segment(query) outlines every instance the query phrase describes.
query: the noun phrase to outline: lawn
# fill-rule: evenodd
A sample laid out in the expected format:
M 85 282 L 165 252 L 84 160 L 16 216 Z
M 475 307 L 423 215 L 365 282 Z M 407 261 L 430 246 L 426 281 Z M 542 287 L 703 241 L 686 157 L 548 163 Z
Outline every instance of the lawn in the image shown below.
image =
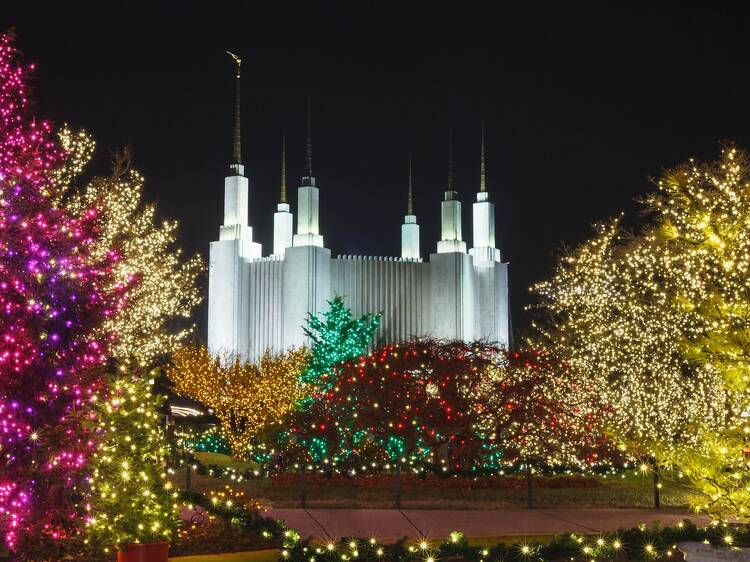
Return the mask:
M 524 508 L 527 504 L 525 482 L 522 477 L 503 476 L 473 481 L 467 478 L 421 480 L 404 478 L 402 485 L 402 508 L 423 509 L 467 509 Z M 653 507 L 653 493 L 651 475 L 629 472 L 624 476 L 611 476 L 534 478 L 534 508 L 586 507 Z M 306 484 L 307 507 L 320 508 L 393 508 L 395 500 L 395 479 L 389 475 L 371 479 L 361 476 L 356 479 L 341 477 L 331 480 L 309 473 Z M 251 497 L 266 505 L 274 507 L 299 507 L 300 481 L 297 475 L 289 474 L 278 480 L 265 479 L 251 480 L 237 484 L 229 480 L 194 474 L 192 480 L 194 490 L 203 491 L 220 488 L 227 484 L 242 489 Z M 688 503 L 688 486 L 668 472 L 664 474 L 660 500 L 664 507 L 686 507 Z M 226 456 L 223 462 L 231 463 Z

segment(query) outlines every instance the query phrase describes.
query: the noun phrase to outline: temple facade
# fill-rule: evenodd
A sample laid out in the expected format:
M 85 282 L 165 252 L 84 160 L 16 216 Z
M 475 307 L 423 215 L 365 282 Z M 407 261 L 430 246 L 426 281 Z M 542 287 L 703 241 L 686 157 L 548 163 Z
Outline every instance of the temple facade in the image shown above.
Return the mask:
M 283 144 L 280 199 L 274 217 L 273 251 L 265 255 L 261 244 L 253 240 L 253 229 L 249 222 L 250 188 L 241 160 L 239 129 L 239 62 L 237 58 L 237 90 L 233 163 L 224 183 L 224 220 L 219 230 L 219 239 L 209 245 L 208 347 L 211 352 L 256 360 L 268 349 L 275 353 L 306 344 L 303 328 L 308 315 L 324 312 L 330 299 L 340 295 L 356 317 L 363 314 L 383 312 L 376 343 L 396 342 L 415 337 L 431 337 L 472 341 L 480 338 L 509 347 L 511 334 L 508 289 L 508 264 L 503 262 L 495 241 L 495 209 L 486 189 L 484 135 L 482 130 L 479 188 L 472 206 L 472 246 L 469 250 L 463 238 L 461 204 L 453 185 L 452 152 L 449 148 L 449 175 L 441 206 L 441 237 L 432 253 L 425 257 L 420 248 L 420 228 L 413 208 L 411 166 L 409 172 L 407 212 L 401 227 L 401 255 L 397 257 L 349 255 L 334 256 L 325 243 L 319 219 L 321 192 L 312 171 L 310 111 L 308 106 L 305 164 L 305 173 L 297 190 L 296 227 L 286 188 L 286 150 Z

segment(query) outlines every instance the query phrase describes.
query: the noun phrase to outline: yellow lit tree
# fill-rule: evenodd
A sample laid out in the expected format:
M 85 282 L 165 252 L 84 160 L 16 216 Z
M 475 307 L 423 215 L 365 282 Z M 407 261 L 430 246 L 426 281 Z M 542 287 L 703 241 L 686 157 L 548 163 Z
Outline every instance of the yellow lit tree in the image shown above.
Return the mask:
M 305 395 L 304 385 L 300 381 L 300 375 L 308 364 L 309 354 L 305 349 L 295 349 L 279 355 L 273 355 L 267 351 L 257 363 L 245 362 L 235 358 L 213 357 L 205 347 L 182 347 L 173 354 L 167 373 L 176 393 L 195 400 L 214 410 L 215 415 L 219 418 L 223 433 L 230 442 L 234 458 L 242 458 L 254 438 L 261 429 L 280 423 L 285 417 Z
M 194 330 L 194 325 L 189 319 L 194 308 L 202 300 L 196 281 L 204 266 L 199 256 L 185 259 L 176 245 L 177 221 L 158 221 L 155 205 L 143 203 L 143 177 L 131 167 L 130 151 L 126 149 L 115 154 L 111 176 L 96 177 L 81 187 L 78 182 L 94 151 L 95 143 L 85 132 L 74 132 L 65 126 L 60 133 L 60 141 L 68 156 L 64 166 L 55 171 L 55 192 L 49 194 L 58 206 L 64 206 L 75 214 L 82 214 L 95 207 L 100 214 L 101 234 L 93 246 L 92 259 L 100 259 L 102 255 L 115 251 L 118 257 L 115 268 L 114 283 L 129 285 L 128 300 L 124 309 L 103 324 L 101 331 L 113 339 L 109 349 L 115 358 L 121 360 L 134 360 L 143 365 L 151 365 L 157 357 L 178 348 Z
M 674 282 L 662 274 L 668 264 L 668 258 L 655 250 L 649 240 L 624 236 L 617 220 L 597 227 L 596 236 L 562 259 L 552 279 L 534 286 L 547 317 L 546 322 L 537 326 L 545 337 L 545 344 L 567 360 L 574 371 L 595 384 L 604 402 L 614 408 L 607 424 L 612 437 L 636 455 L 664 459 L 679 451 L 689 450 L 699 442 L 701 426 L 721 424 L 722 412 L 722 395 L 712 374 L 693 367 L 684 356 L 681 335 L 691 329 L 692 321 L 673 298 Z
M 90 475 L 90 497 L 87 506 L 87 541 L 106 552 L 114 551 L 133 543 L 150 543 L 170 540 L 178 523 L 177 494 L 165 472 L 165 460 L 168 449 L 161 425 L 160 407 L 164 398 L 152 393 L 152 381 L 136 377 L 122 377 L 111 381 L 106 399 L 94 400 L 94 410 L 97 416 L 95 430 L 99 438 L 98 446 L 89 461 Z
M 656 223 L 644 235 L 669 262 L 663 273 L 674 288 L 673 298 L 690 322 L 690 330 L 683 332 L 681 342 L 685 358 L 694 370 L 718 377 L 724 394 L 723 411 L 725 423 L 708 425 L 699 444 L 694 450 L 675 456 L 673 461 L 696 485 L 700 493 L 696 506 L 714 516 L 750 520 L 750 159 L 747 153 L 728 146 L 716 162 L 698 163 L 692 160 L 665 173 L 658 184 L 658 190 L 644 200 Z

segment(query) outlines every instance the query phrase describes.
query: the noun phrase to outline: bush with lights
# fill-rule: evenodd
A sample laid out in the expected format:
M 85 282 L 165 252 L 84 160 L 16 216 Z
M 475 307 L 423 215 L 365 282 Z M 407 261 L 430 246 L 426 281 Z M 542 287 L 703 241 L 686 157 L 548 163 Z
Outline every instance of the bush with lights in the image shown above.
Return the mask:
M 649 561 L 679 556 L 677 546 L 679 542 L 701 542 L 724 547 L 750 545 L 750 530 L 746 527 L 735 528 L 719 525 L 698 528 L 689 521 L 683 521 L 674 527 L 662 528 L 656 524 L 652 529 L 642 525 L 631 530 L 592 535 L 578 534 L 555 535 L 549 543 L 542 544 L 530 541 L 497 544 L 493 546 L 471 545 L 461 532 L 452 532 L 444 539 L 425 538 L 404 539 L 392 544 L 386 544 L 374 538 L 347 538 L 328 542 L 288 538 L 281 550 L 281 559 L 291 562 L 339 562 L 344 561 L 381 562 L 385 560 L 397 560 L 405 562 L 435 562 L 439 560 L 450 560 L 472 562 L 486 562 L 500 560 L 514 562 L 542 562 L 560 560 L 579 562 L 628 560 Z
M 355 471 L 361 466 L 388 465 L 406 460 L 425 469 L 453 473 L 497 472 L 500 467 L 507 467 L 532 459 L 547 466 L 564 465 L 588 465 L 611 459 L 610 451 L 601 433 L 602 405 L 591 389 L 551 359 L 539 353 L 513 354 L 509 356 L 498 347 L 485 343 L 419 339 L 376 349 L 355 359 L 342 362 L 332 368 L 328 388 L 313 395 L 309 407 L 294 415 L 292 433 L 298 441 L 308 444 L 313 462 Z
M 205 347 L 182 347 L 175 352 L 167 369 L 167 374 L 177 394 L 196 400 L 213 410 L 220 422 L 222 434 L 229 442 L 233 456 L 238 459 L 245 459 L 258 434 L 262 429 L 281 423 L 285 417 L 305 396 L 305 390 L 300 381 L 300 376 L 308 361 L 308 352 L 303 349 L 296 349 L 277 355 L 266 352 L 257 363 L 242 361 L 237 358 L 213 357 Z
M 90 495 L 86 528 L 88 540 L 91 544 L 108 552 L 128 544 L 167 541 L 171 540 L 178 523 L 178 494 L 167 477 L 165 464 L 168 448 L 161 425 L 160 409 L 164 398 L 151 392 L 153 381 L 135 376 L 122 376 L 113 379 L 106 397 L 95 401 L 97 449 L 90 459 Z

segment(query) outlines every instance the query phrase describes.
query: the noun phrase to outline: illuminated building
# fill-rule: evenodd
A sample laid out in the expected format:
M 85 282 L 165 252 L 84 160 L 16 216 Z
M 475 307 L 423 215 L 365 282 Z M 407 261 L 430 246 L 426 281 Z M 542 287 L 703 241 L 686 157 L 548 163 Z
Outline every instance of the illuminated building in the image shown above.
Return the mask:
M 212 353 L 231 353 L 256 361 L 267 348 L 277 352 L 306 343 L 303 328 L 307 316 L 326 310 L 328 300 L 340 295 L 356 317 L 369 312 L 384 312 L 376 338 L 378 342 L 400 341 L 417 335 L 470 341 L 481 338 L 508 346 L 510 338 L 510 322 L 508 296 L 508 263 L 503 263 L 495 241 L 494 207 L 486 190 L 484 140 L 482 133 L 480 188 L 473 206 L 473 247 L 468 250 L 462 234 L 461 205 L 453 181 L 452 148 L 449 152 L 449 179 L 441 206 L 441 240 L 437 242 L 437 251 L 424 260 L 420 247 L 419 227 L 412 203 L 410 165 L 407 213 L 401 226 L 402 253 L 400 257 L 336 255 L 326 247 L 319 223 L 320 190 L 312 173 L 311 128 L 309 106 L 305 156 L 305 173 L 297 190 L 297 231 L 293 233 L 293 214 L 287 198 L 285 169 L 286 151 L 283 146 L 280 202 L 274 215 L 273 252 L 264 256 L 261 244 L 253 240 L 253 230 L 249 223 L 249 185 L 241 159 L 239 128 L 239 67 L 238 63 L 233 164 L 225 181 L 224 220 L 218 240 L 210 244 L 208 346 Z

